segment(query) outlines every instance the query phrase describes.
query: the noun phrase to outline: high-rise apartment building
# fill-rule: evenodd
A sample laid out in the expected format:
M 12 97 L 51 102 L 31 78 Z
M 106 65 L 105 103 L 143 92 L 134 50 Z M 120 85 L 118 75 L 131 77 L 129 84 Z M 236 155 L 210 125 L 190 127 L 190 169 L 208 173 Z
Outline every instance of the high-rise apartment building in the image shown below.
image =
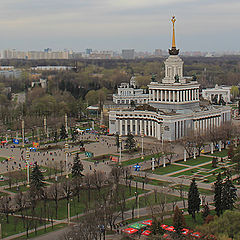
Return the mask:
M 122 52 L 122 58 L 125 59 L 134 59 L 135 57 L 135 50 L 133 49 L 123 49 Z

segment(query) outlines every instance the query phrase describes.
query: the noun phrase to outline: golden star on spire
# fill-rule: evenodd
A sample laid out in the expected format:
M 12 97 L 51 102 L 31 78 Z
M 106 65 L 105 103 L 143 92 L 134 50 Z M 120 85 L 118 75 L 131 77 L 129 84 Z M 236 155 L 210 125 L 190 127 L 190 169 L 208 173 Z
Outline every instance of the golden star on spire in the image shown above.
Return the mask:
M 175 39 L 175 25 L 176 19 L 174 15 L 171 20 L 173 24 L 173 30 L 172 43 L 172 48 L 176 48 Z

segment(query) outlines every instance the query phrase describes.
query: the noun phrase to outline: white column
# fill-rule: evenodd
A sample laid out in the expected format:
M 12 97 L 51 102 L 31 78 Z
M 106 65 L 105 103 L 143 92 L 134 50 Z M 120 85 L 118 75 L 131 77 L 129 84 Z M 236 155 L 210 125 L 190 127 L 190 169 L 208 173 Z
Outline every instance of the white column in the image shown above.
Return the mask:
M 125 123 L 125 135 L 129 134 L 128 133 L 128 123 L 127 125 L 128 122 L 126 118 Z
M 173 92 L 173 102 L 175 102 L 175 89 Z
M 163 100 L 163 90 L 161 90 L 161 103 Z
M 179 96 L 179 90 L 177 90 L 177 102 L 179 102 L 180 101 Z
M 152 171 L 154 171 L 154 166 L 155 160 L 156 159 L 152 158 Z
M 138 121 L 139 120 L 135 119 L 135 135 L 138 135 Z
M 166 167 L 165 158 L 165 156 L 163 156 L 163 167 Z
M 153 101 L 155 101 L 155 90 L 151 90 L 153 91 Z
M 159 90 L 155 90 L 157 91 L 157 101 L 159 101 Z
M 144 134 L 146 137 L 147 133 L 147 120 L 144 120 Z
M 184 162 L 186 162 L 186 158 L 187 154 L 186 150 L 184 148 Z
M 196 159 L 196 148 L 194 146 L 193 153 L 193 159 Z
M 156 121 L 155 123 L 155 137 L 157 138 L 158 137 L 157 132 L 157 125 L 158 125 Z
M 151 126 L 150 128 L 151 124 L 150 126 L 151 123 L 148 119 L 148 136 L 151 136 Z
M 131 118 L 130 123 L 130 133 L 133 134 L 133 120 Z
M 119 120 L 120 125 L 119 130 L 119 135 L 122 135 L 122 128 L 123 124 L 122 123 L 122 119 Z
M 222 141 L 219 141 L 219 149 L 220 153 L 222 149 L 221 142 Z
M 214 148 L 213 149 L 213 145 L 214 147 L 213 142 L 210 143 L 211 154 L 213 154 Z
M 140 136 L 143 132 L 143 120 L 140 120 Z

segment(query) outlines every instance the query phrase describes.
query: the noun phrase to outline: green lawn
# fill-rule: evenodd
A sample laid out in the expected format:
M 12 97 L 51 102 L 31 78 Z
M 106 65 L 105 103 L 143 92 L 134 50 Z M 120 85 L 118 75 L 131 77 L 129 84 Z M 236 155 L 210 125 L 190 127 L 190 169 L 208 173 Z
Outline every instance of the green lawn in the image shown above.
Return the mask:
M 213 191 L 211 190 L 200 188 L 198 188 L 200 194 L 203 195 L 212 195 L 213 193 Z M 182 185 L 182 187 L 183 191 L 184 191 L 188 192 L 189 190 L 189 186 L 185 185 Z M 171 187 L 173 189 L 179 190 L 181 185 L 178 184 Z
M 138 201 L 139 201 L 139 208 L 147 207 L 152 205 L 156 205 L 163 201 L 167 201 L 165 202 L 168 203 L 175 201 L 180 201 L 181 199 L 182 198 L 173 195 L 162 193 L 160 193 L 158 192 L 155 199 L 155 195 L 154 193 L 148 194 L 145 196 L 140 197 Z M 136 201 L 135 199 L 126 202 L 126 207 L 127 209 L 131 209 L 134 204 L 136 208 Z
M 215 175 L 211 175 L 211 176 L 204 178 L 206 179 L 211 183 L 216 181 L 217 175 L 213 176 Z
M 11 216 L 10 214 L 9 219 L 9 223 L 6 222 L 6 218 L 2 216 L 0 219 L 0 222 L 2 226 L 2 236 L 5 237 L 19 233 L 23 232 L 27 229 L 24 228 L 22 219 L 19 217 Z M 34 228 L 35 220 L 33 222 L 30 218 L 29 223 L 29 229 L 33 229 Z M 37 226 L 41 226 L 45 223 L 42 221 L 40 222 L 38 219 L 37 224 Z
M 191 158 L 189 160 L 188 158 L 186 162 L 182 161 L 179 162 L 179 163 L 192 166 L 198 165 L 206 162 L 212 161 L 212 158 L 211 157 L 199 156 L 195 159 Z
M 126 161 L 122 161 L 121 164 L 123 166 L 133 165 L 137 163 L 140 163 L 146 161 L 151 160 L 151 158 L 156 158 L 161 156 L 161 153 L 157 153 L 159 154 L 153 154 L 146 156 L 144 156 L 143 160 L 141 157 L 133 159 L 128 160 Z
M 22 192 L 24 192 L 30 189 L 25 185 L 21 185 L 18 187 L 19 191 L 18 189 L 17 191 L 17 187 L 8 188 L 5 190 L 15 193 L 17 193 L 21 191 Z
M 210 164 L 202 165 L 201 168 L 210 169 L 208 170 L 217 169 L 212 167 L 212 163 L 208 163 Z
M 163 174 L 173 173 L 180 170 L 188 168 L 183 166 L 172 164 L 169 165 L 166 165 L 166 167 L 161 167 L 155 168 L 155 170 L 153 171 L 150 169 L 147 170 L 147 172 L 151 172 L 151 173 L 153 172 L 154 174 L 165 175 Z
M 71 202 L 70 203 L 70 212 L 71 216 L 75 216 L 81 213 L 83 213 L 87 206 L 88 207 L 94 207 L 95 204 L 99 197 L 98 196 L 99 192 L 95 189 L 91 189 L 93 190 L 90 190 L 90 202 L 88 196 L 88 191 L 86 190 L 82 190 L 80 194 L 80 200 L 78 203 L 77 196 L 73 197 Z M 52 217 L 56 219 L 62 219 L 67 218 L 67 201 L 66 199 L 62 199 L 58 201 L 58 214 L 57 218 L 56 218 L 55 207 L 55 202 L 52 200 L 48 200 L 47 203 L 47 209 L 49 209 L 49 216 L 53 215 L 54 216 Z M 120 190 L 125 193 L 125 195 L 126 199 L 135 196 L 135 194 L 136 188 L 134 187 L 128 188 L 130 187 L 124 185 L 120 185 Z M 44 212 L 44 202 L 40 200 L 37 204 L 36 210 L 36 214 L 39 215 Z M 100 194 L 102 194 L 110 188 L 104 187 L 100 192 Z M 139 194 L 148 192 L 139 188 L 137 190 Z
M 176 177 L 184 175 L 186 175 L 190 176 L 197 172 L 199 169 L 200 168 L 195 168 L 188 170 L 172 175 L 170 176 L 175 177 Z
M 171 183 L 170 182 L 153 179 L 149 179 L 149 177 L 146 183 L 149 184 L 159 186 L 167 186 Z M 134 176 L 133 179 L 134 180 L 139 182 L 143 182 L 144 181 L 144 177 L 140 177 Z
M 46 232 L 45 229 L 38 230 L 37 233 L 36 235 L 35 232 L 28 234 L 28 238 L 28 239 L 35 238 L 37 236 L 43 235 L 47 233 L 61 229 L 67 226 L 67 224 L 62 223 L 60 224 L 54 225 L 53 228 L 51 227 L 46 228 Z M 25 235 L 24 235 L 21 237 L 16 238 L 16 240 L 19 239 L 27 239 L 27 236 Z
M 5 160 L 7 159 L 4 157 L 0 157 L 0 162 L 4 161 Z
M 10 178 L 12 184 L 18 182 L 25 182 L 27 177 L 27 170 L 25 169 L 21 169 L 23 170 L 14 171 L 2 174 L 2 175 Z M 55 174 L 55 170 L 52 168 L 40 166 L 40 170 L 41 169 L 44 171 L 42 172 L 45 178 L 46 180 L 48 175 L 49 176 Z M 9 184 L 9 181 L 7 179 L 6 181 L 2 181 L 0 182 L 0 186 L 7 185 Z M 32 169 L 30 167 L 30 175 Z M 56 172 L 59 173 L 59 171 Z
M 18 188 L 18 191 L 17 188 L 17 187 L 14 187 L 5 189 L 5 190 L 15 193 L 17 193 L 21 191 L 22 192 L 24 192 L 30 189 L 25 185 L 20 185 Z M 45 185 L 47 185 L 46 183 Z
M 226 157 L 228 154 L 228 150 L 226 149 L 222 149 L 221 153 L 220 151 L 216 151 L 212 154 L 209 155 L 220 157 Z

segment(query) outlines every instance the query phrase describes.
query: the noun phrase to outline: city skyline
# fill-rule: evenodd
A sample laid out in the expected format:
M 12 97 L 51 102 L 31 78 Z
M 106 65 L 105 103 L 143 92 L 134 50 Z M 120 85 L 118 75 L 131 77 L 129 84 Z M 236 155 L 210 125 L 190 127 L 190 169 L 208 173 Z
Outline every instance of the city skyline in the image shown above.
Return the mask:
M 31 2 L 24 0 L 19 1 L 15 0 L 3 0 L 2 7 L 0 11 L 0 29 L 2 33 L 1 44 L 1 49 L 10 49 L 15 48 L 21 50 L 41 50 L 48 47 L 58 50 L 67 49 L 71 49 L 75 51 L 82 51 L 87 48 L 97 49 L 101 50 L 106 49 L 119 51 L 122 49 L 128 49 L 133 48 L 137 51 L 152 51 L 159 48 L 166 50 L 170 47 L 171 41 L 171 24 L 170 20 L 172 15 L 176 15 L 177 20 L 176 25 L 176 41 L 177 47 L 184 51 L 239 51 L 236 47 L 235 41 L 239 38 L 238 23 L 240 20 L 238 13 L 240 7 L 240 3 L 235 0 L 225 1 L 227 0 L 204 0 L 200 2 L 196 0 L 185 0 L 181 1 L 177 0 L 148 0 L 134 0 L 130 1 L 122 0 L 115 2 L 108 0 L 97 1 L 97 0 L 82 1 L 72 0 L 67 1 L 58 0 Z

